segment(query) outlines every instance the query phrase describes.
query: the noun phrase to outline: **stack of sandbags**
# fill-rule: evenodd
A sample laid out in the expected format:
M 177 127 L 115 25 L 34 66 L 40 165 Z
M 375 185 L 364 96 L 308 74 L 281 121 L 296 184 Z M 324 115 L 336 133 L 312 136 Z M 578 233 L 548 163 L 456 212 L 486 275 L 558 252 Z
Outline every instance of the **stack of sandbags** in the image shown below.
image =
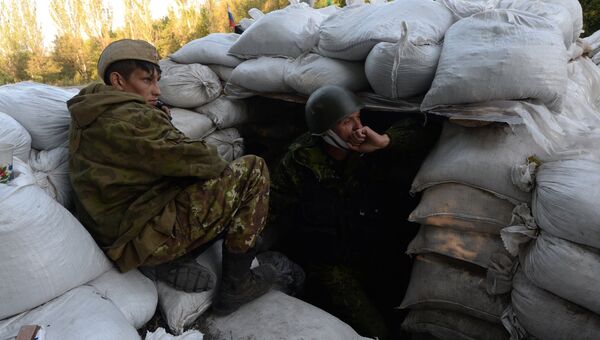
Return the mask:
M 10 133 L 2 134 L 2 141 L 15 145 L 16 149 L 14 155 L 24 161 L 29 162 L 35 173 L 39 185 L 52 197 L 68 209 L 71 205 L 72 190 L 68 176 L 68 131 L 71 117 L 65 102 L 79 92 L 74 89 L 66 89 L 33 82 L 23 82 L 14 84 L 0 86 L 0 112 L 5 112 L 0 117 L 0 129 L 10 129 Z M 14 139 L 10 143 L 7 138 Z
M 408 253 L 416 256 L 410 283 L 401 307 L 411 309 L 402 327 L 409 332 L 426 333 L 443 338 L 449 337 L 462 339 L 475 338 L 507 338 L 508 334 L 502 328 L 501 317 L 510 300 L 509 294 L 515 261 L 505 249 L 500 234 L 502 229 L 511 225 L 516 204 L 531 203 L 531 195 L 521 190 L 513 184 L 513 166 L 522 164 L 528 157 L 546 158 L 546 153 L 535 142 L 524 126 L 514 126 L 492 125 L 475 128 L 462 127 L 451 123 L 446 123 L 439 141 L 422 165 L 412 185 L 412 192 L 424 192 L 420 203 L 408 219 L 422 225 L 418 234 L 408 247 Z
M 91 339 L 119 338 L 124 339 L 137 339 L 136 328 L 140 328 L 153 316 L 157 301 L 157 294 L 153 283 L 135 270 L 123 275 L 117 272 L 82 225 L 62 206 L 45 193 L 38 185 L 35 173 L 29 165 L 16 158 L 14 162 L 15 178 L 7 184 L 0 184 L 0 250 L 3 260 L 0 266 L 0 301 L 0 338 L 15 337 L 22 325 L 37 324 L 46 326 L 47 337 L 65 339 L 80 339 L 82 334 Z
M 589 36 L 583 39 L 585 41 L 588 43 L 591 49 L 590 56 L 592 60 L 596 65 L 600 64 L 600 54 L 597 52 L 600 52 L 600 31 L 596 31 L 596 32 Z
M 531 176 L 535 181 L 532 206 L 532 217 L 525 211 L 521 224 L 503 229 L 502 235 L 508 249 L 520 258 L 521 274 L 515 278 L 511 309 L 506 312 L 505 324 L 515 338 L 524 338 L 528 335 L 546 339 L 560 339 L 570 332 L 576 332 L 587 339 L 598 333 L 600 317 L 600 290 L 596 282 L 600 274 L 600 216 L 597 205 L 600 194 L 600 163 L 588 160 L 573 159 L 543 163 Z M 536 313 L 537 308 L 553 308 L 552 316 Z

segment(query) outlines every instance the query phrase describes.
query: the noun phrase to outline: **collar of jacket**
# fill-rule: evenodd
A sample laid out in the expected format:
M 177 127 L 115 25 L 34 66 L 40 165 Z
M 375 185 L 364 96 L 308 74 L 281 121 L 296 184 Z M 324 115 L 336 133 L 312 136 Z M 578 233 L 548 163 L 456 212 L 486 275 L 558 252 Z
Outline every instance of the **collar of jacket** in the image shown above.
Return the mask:
M 307 133 L 295 141 L 289 148 L 293 161 L 311 171 L 319 182 L 323 182 L 328 180 L 340 178 L 334 168 L 333 161 L 325 152 L 321 144 L 321 137 L 313 136 L 309 133 Z

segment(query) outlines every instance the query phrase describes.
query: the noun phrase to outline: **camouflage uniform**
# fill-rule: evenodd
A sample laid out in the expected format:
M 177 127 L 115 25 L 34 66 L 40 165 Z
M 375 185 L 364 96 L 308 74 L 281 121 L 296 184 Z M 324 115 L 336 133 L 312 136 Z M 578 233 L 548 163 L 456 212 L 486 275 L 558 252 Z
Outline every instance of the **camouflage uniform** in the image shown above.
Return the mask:
M 237 253 L 246 251 L 254 244 L 256 236 L 263 228 L 268 208 L 269 176 L 263 160 L 253 156 L 247 156 L 228 165 L 219 156 L 215 147 L 198 140 L 189 139 L 172 125 L 169 115 L 145 103 L 143 97 L 100 84 L 93 84 L 84 89 L 67 103 L 72 117 L 69 139 L 70 157 L 70 177 L 75 193 L 75 203 L 80 220 L 112 260 L 124 271 L 149 263 L 154 264 L 170 260 L 213 239 L 226 230 L 225 243 L 229 251 Z
M 403 178 L 409 176 L 398 172 L 406 171 L 410 156 L 419 153 L 426 155 L 421 150 L 432 144 L 439 132 L 439 128 L 424 128 L 422 116 L 400 120 L 385 132 L 390 138 L 390 145 L 385 149 L 363 155 L 353 152 L 344 161 L 336 161 L 325 152 L 322 139 L 307 133 L 293 142 L 278 166 L 272 174 L 271 193 L 271 208 L 267 229 L 277 232 L 279 241 L 274 245 L 304 267 L 307 273 L 307 283 L 308 293 L 318 296 L 306 296 L 309 302 L 318 304 L 347 322 L 363 335 L 386 338 L 389 333 L 380 313 L 363 289 L 365 281 L 374 281 L 373 270 L 381 272 L 381 258 L 382 248 L 391 245 L 381 231 L 384 218 L 381 211 L 387 209 L 388 214 L 393 214 L 399 210 L 392 204 L 383 201 L 398 195 L 405 183 L 394 183 L 394 175 Z M 398 217 L 405 221 L 407 215 Z

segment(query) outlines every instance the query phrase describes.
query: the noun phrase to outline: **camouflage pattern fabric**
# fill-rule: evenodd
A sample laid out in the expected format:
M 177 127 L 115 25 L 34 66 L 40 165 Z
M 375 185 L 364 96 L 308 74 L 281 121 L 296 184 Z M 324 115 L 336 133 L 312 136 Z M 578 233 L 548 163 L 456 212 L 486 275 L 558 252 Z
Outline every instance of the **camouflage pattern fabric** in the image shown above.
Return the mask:
M 124 272 L 140 265 L 159 247 L 170 239 L 176 219 L 177 208 L 175 198 L 191 184 L 219 177 L 227 165 L 219 156 L 215 147 L 198 140 L 189 139 L 173 126 L 168 114 L 145 103 L 144 99 L 136 94 L 124 92 L 102 84 L 92 84 L 84 89 L 67 103 L 72 118 L 69 135 L 70 169 L 70 179 L 75 193 L 74 198 L 79 219 L 106 253 Z
M 259 157 L 248 155 L 231 162 L 223 172 L 220 177 L 194 184 L 188 187 L 175 198 L 177 213 L 176 221 L 172 236 L 145 261 L 145 265 L 154 265 L 171 261 L 188 253 L 214 239 L 221 234 L 225 232 L 225 247 L 230 251 L 236 253 L 243 253 L 255 244 L 257 235 L 263 230 L 267 218 L 269 197 L 269 175 L 265 162 Z

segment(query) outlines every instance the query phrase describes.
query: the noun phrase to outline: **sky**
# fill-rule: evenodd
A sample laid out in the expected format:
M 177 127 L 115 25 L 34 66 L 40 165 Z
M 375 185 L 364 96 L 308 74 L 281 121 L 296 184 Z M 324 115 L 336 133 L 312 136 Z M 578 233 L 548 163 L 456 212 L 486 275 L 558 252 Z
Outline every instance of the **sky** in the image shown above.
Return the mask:
M 37 6 L 38 19 L 41 25 L 44 36 L 44 43 L 47 47 L 51 45 L 56 33 L 56 28 L 54 23 L 51 18 L 49 4 L 51 0 L 36 0 Z M 168 8 L 175 0 L 151 0 L 151 10 L 153 18 L 158 18 L 162 16 L 166 13 Z M 113 9 L 114 20 L 113 24 L 115 28 L 123 25 L 123 13 L 124 13 L 122 0 L 105 0 Z

